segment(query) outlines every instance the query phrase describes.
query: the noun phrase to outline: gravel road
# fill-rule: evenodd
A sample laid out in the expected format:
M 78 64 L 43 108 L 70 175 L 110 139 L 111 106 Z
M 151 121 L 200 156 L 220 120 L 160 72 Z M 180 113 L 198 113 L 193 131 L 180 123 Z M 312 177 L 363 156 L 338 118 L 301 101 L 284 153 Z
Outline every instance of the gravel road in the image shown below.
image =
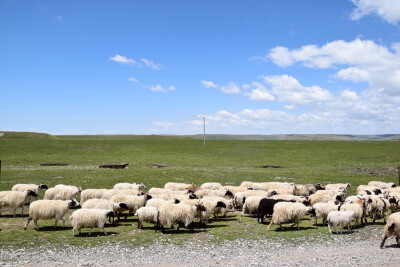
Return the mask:
M 309 266 L 314 263 L 320 266 L 399 266 L 400 258 L 400 250 L 395 243 L 394 238 L 388 239 L 384 249 L 379 248 L 382 230 L 373 226 L 368 226 L 368 230 L 351 234 L 335 235 L 331 238 L 320 237 L 290 240 L 269 240 L 265 239 L 224 241 L 217 244 L 206 240 L 191 241 L 181 245 L 171 244 L 158 240 L 152 244 L 145 246 L 132 246 L 124 244 L 106 243 L 95 247 L 81 248 L 76 246 L 64 245 L 55 247 L 44 245 L 40 247 L 19 249 L 5 248 L 0 248 L 0 265 L 5 266 L 135 266 L 213 266 L 218 265 L 227 266 Z

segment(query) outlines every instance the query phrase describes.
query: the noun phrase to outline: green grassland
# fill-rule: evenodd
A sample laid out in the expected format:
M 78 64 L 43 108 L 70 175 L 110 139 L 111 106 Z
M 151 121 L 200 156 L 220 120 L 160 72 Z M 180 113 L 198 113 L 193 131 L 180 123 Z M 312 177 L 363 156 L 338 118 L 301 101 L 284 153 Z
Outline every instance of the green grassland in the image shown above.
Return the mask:
M 209 181 L 215 181 L 225 185 L 238 185 L 245 180 L 258 182 L 269 181 L 278 181 L 298 183 L 326 183 L 348 182 L 353 185 L 349 193 L 354 194 L 357 186 L 375 180 L 398 183 L 397 167 L 400 163 L 400 142 L 394 141 L 320 141 L 298 140 L 208 140 L 204 148 L 202 140 L 188 137 L 154 136 L 48 136 L 41 138 L 30 136 L 23 139 L 20 135 L 15 138 L 4 136 L 0 138 L 0 159 L 2 163 L 0 182 L 0 190 L 10 190 L 15 183 L 45 183 L 50 187 L 60 183 L 80 186 L 84 189 L 91 188 L 111 188 L 116 182 L 143 182 L 148 188 L 159 187 L 170 181 L 200 184 Z M 149 244 L 155 240 L 178 243 L 193 239 L 217 241 L 241 238 L 290 238 L 313 236 L 329 237 L 326 226 L 313 227 L 308 216 L 300 223 L 301 231 L 293 230 L 288 224 L 283 231 L 274 226 L 268 232 L 265 225 L 258 225 L 255 219 L 248 216 L 241 217 L 236 213 L 228 213 L 228 219 L 220 218 L 214 220 L 206 227 L 206 231 L 193 232 L 183 229 L 179 233 L 169 230 L 167 234 L 155 233 L 151 224 L 145 224 L 145 229 L 137 231 L 136 220 L 133 216 L 117 225 L 106 228 L 110 235 L 104 236 L 100 229 L 95 229 L 91 237 L 87 238 L 88 229 L 83 229 L 82 236 L 74 237 L 67 219 L 67 228 L 53 228 L 54 221 L 39 221 L 40 231 L 33 230 L 33 223 L 26 232 L 22 230 L 27 217 L 12 218 L 10 209 L 3 209 L 0 219 L 0 245 L 31 246 L 47 243 L 59 244 L 64 243 L 88 246 L 109 242 L 118 241 L 131 244 Z M 100 169 L 99 164 L 129 163 L 128 169 Z M 40 165 L 40 163 L 66 163 L 70 165 L 49 167 Z M 261 168 L 268 164 L 281 166 L 281 168 Z M 163 164 L 168 166 L 163 168 L 155 168 L 152 164 Z M 382 228 L 382 219 L 377 225 Z

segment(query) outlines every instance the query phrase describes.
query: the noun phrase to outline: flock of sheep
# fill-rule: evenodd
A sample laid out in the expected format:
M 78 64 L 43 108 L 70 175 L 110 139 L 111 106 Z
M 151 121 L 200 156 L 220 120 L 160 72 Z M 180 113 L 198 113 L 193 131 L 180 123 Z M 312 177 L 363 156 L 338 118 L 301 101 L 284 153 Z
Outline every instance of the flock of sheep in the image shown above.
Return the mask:
M 282 223 L 292 222 L 299 230 L 299 222 L 308 212 L 312 217 L 315 226 L 320 218 L 323 224 L 327 224 L 331 234 L 331 226 L 337 234 L 337 226 L 340 226 L 340 234 L 345 226 L 351 231 L 350 222 L 354 220 L 354 226 L 367 223 L 367 217 L 371 218 L 373 223 L 379 217 L 386 221 L 386 216 L 391 212 L 384 229 L 384 237 L 381 244 L 382 249 L 387 238 L 395 235 L 397 243 L 400 247 L 400 212 L 397 212 L 400 204 L 400 188 L 391 183 L 372 181 L 366 185 L 360 185 L 357 189 L 357 195 L 344 197 L 351 184 L 328 184 L 324 186 L 320 184 L 297 184 L 281 182 L 271 182 L 257 183 L 244 181 L 240 186 L 223 186 L 219 183 L 213 182 L 205 183 L 200 186 L 182 183 L 168 183 L 162 188 L 150 188 L 146 194 L 142 190 L 147 188 L 142 184 L 121 183 L 114 185 L 113 189 L 87 189 L 83 190 L 79 187 L 59 184 L 50 189 L 46 185 L 26 184 L 18 184 L 12 187 L 11 191 L 0 191 L 0 208 L 8 206 L 14 209 L 14 218 L 18 207 L 23 215 L 25 203 L 30 201 L 31 197 L 37 198 L 40 189 L 45 189 L 44 199 L 31 202 L 29 208 L 29 216 L 25 226 L 25 231 L 32 220 L 38 230 L 38 220 L 55 219 L 55 228 L 60 219 L 65 226 L 65 216 L 70 208 L 81 207 L 73 212 L 69 218 L 75 235 L 77 230 L 80 234 L 83 227 L 90 228 L 89 235 L 94 227 L 101 228 L 106 235 L 104 226 L 108 221 L 114 223 L 114 216 L 120 220 L 122 216 L 137 216 L 139 228 L 143 227 L 143 222 L 153 222 L 156 230 L 160 229 L 163 233 L 166 227 L 173 228 L 174 224 L 178 224 L 177 231 L 181 226 L 193 228 L 195 221 L 198 220 L 200 227 L 204 227 L 209 221 L 211 215 L 217 216 L 221 213 L 226 219 L 227 210 L 242 209 L 242 217 L 246 213 L 257 217 L 257 222 L 263 222 L 266 216 L 271 216 L 269 227 L 273 224 L 279 225 L 282 229 Z M 80 194 L 80 201 L 75 200 Z

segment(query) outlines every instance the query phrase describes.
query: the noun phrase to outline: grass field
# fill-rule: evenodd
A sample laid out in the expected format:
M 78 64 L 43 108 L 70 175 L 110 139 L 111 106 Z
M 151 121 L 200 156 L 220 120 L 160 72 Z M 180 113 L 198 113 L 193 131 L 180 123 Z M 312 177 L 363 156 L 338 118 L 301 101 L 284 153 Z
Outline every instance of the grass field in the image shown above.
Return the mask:
M 116 182 L 142 182 L 148 187 L 162 187 L 166 182 L 171 181 L 201 184 L 208 181 L 215 181 L 223 184 L 238 185 L 245 180 L 258 182 L 267 181 L 284 181 L 296 183 L 323 183 L 347 182 L 354 184 L 349 193 L 354 194 L 356 187 L 372 180 L 379 180 L 398 183 L 397 167 L 400 163 L 400 141 L 283 141 L 211 140 L 203 148 L 203 141 L 187 137 L 149 136 L 48 136 L 24 138 L 18 135 L 18 138 L 0 138 L 0 160 L 2 160 L 2 170 L 0 180 L 0 190 L 10 190 L 15 183 L 44 183 L 50 186 L 62 183 L 82 186 L 83 189 L 92 188 L 111 188 Z M 154 233 L 149 223 L 144 230 L 136 230 L 136 220 L 132 217 L 116 226 L 106 227 L 111 235 L 105 236 L 96 229 L 90 238 L 86 238 L 86 234 L 73 238 L 71 227 L 53 229 L 54 221 L 39 221 L 40 231 L 33 230 L 33 223 L 27 231 L 21 231 L 27 217 L 11 218 L 9 209 L 2 209 L 3 216 L 0 220 L 0 246 L 8 245 L 23 246 L 37 245 L 44 242 L 73 244 L 89 246 L 104 242 L 120 241 L 132 244 L 147 244 L 157 240 L 177 243 L 192 239 L 212 240 L 216 242 L 227 239 L 246 238 L 292 238 L 306 236 L 317 236 L 328 237 L 327 228 L 322 226 L 313 227 L 307 216 L 301 223 L 301 231 L 292 230 L 288 225 L 283 232 L 274 227 L 268 233 L 265 225 L 258 225 L 254 219 L 247 216 L 241 218 L 235 213 L 229 215 L 228 219 L 217 219 L 207 226 L 207 231 L 192 233 L 188 230 L 182 230 L 178 234 L 170 230 L 168 234 Z M 99 164 L 129 163 L 129 169 L 99 169 Z M 45 167 L 40 163 L 58 162 L 70 164 L 66 166 Z M 281 166 L 281 168 L 261 168 L 268 164 Z M 166 168 L 154 168 L 152 164 L 166 164 Z M 89 232 L 84 228 L 83 233 Z

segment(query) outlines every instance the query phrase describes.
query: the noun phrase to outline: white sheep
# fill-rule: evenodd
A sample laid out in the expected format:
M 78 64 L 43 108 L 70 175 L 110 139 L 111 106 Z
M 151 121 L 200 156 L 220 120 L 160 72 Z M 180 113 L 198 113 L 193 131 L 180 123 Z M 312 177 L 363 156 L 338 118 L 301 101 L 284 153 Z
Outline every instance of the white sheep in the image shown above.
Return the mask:
M 136 211 L 135 216 L 139 217 L 138 218 L 138 228 L 143 228 L 143 222 L 151 222 L 155 223 L 155 229 L 157 229 L 158 209 L 154 207 L 141 207 Z
M 247 191 L 248 189 L 247 187 L 237 186 L 224 186 L 224 189 L 227 190 L 228 190 L 235 196 L 236 193 L 241 192 Z
M 258 183 L 254 184 L 254 189 L 257 189 L 266 191 L 276 189 L 293 189 L 293 184 L 284 182 L 266 182 L 262 183 Z
M 325 187 L 326 190 L 331 190 L 335 189 L 346 190 L 351 187 L 351 184 L 349 183 L 339 183 L 335 184 L 327 184 Z
M 357 194 L 360 194 L 358 193 L 365 190 L 372 191 L 377 191 L 378 193 L 378 190 L 381 191 L 381 188 L 375 186 L 369 185 L 361 185 L 357 187 Z
M 258 184 L 253 182 L 248 181 L 244 181 L 239 185 L 242 187 L 250 188 L 254 188 L 254 184 Z
M 164 189 L 168 189 L 173 190 L 183 191 L 187 190 L 190 185 L 190 184 L 183 183 L 169 182 L 164 185 Z
M 220 189 L 215 189 L 217 190 L 209 189 L 200 189 L 196 191 L 195 195 L 199 197 L 200 199 L 207 196 L 213 196 L 229 198 L 233 198 L 233 194 L 229 190 L 225 190 L 224 188 Z
M 114 202 L 110 200 L 93 198 L 95 199 L 90 199 L 84 202 L 84 203 L 81 208 L 88 209 L 102 209 L 113 210 L 115 214 L 123 212 L 124 210 L 128 209 L 128 205 L 126 203 L 122 202 Z
M 241 209 L 246 199 L 247 198 L 251 196 L 259 196 L 268 197 L 271 195 L 267 192 L 262 190 L 246 190 L 248 191 L 240 192 L 236 193 L 234 197 L 234 207 L 237 208 Z
M 331 201 L 342 201 L 342 199 L 339 195 L 335 195 L 333 196 L 329 194 L 313 194 L 308 197 L 308 200 L 310 204 L 310 206 L 312 206 L 316 203 L 322 202 L 320 203 Z
M 332 234 L 331 227 L 333 227 L 337 235 L 337 226 L 340 225 L 340 232 L 342 235 L 342 230 L 345 225 L 351 233 L 350 222 L 356 215 L 354 211 L 332 211 L 328 214 L 327 221 L 328 221 L 328 225 L 329 233 Z
M 312 184 L 295 184 L 293 190 L 293 194 L 297 196 L 308 196 L 314 193 L 318 190 L 320 190 L 324 189 L 321 184 L 314 185 Z
M 308 206 L 310 204 L 306 197 L 302 196 L 297 196 L 285 194 L 281 194 L 283 195 L 274 195 L 270 197 L 271 199 L 289 201 L 293 201 L 304 204 L 304 205 Z
M 218 218 L 218 214 L 223 214 L 224 217 L 227 218 L 227 210 L 233 208 L 233 201 L 232 199 L 228 200 L 227 199 L 222 197 L 209 196 L 202 199 L 200 199 L 204 202 L 205 201 L 214 201 L 218 204 L 217 205 L 212 212 L 213 213 L 215 218 Z M 223 205 L 220 203 L 219 202 L 225 203 Z
M 386 223 L 386 219 L 385 214 L 389 209 L 390 207 L 390 203 L 385 199 L 381 197 L 372 195 L 366 197 L 367 206 L 366 210 L 366 214 L 367 214 L 373 217 L 373 223 L 375 223 L 375 221 L 378 216 L 382 216 L 384 220 L 385 224 Z
M 384 190 L 384 191 L 383 193 L 385 198 L 388 198 L 388 195 L 393 192 L 400 193 L 400 187 L 394 187 L 396 188 L 391 188 Z
M 243 205 L 241 216 L 243 216 L 246 211 L 248 211 L 248 214 L 252 215 L 258 213 L 258 207 L 261 200 L 261 199 L 266 198 L 263 196 L 251 196 L 247 198 L 246 199 Z
M 142 183 L 138 184 L 134 183 L 118 183 L 113 186 L 113 189 L 123 190 L 127 190 L 130 189 L 135 190 L 146 189 L 146 186 Z
M 317 203 L 313 205 L 311 211 L 310 209 L 310 214 L 314 216 L 313 225 L 317 225 L 318 218 L 323 218 L 323 219 L 322 223 L 325 224 L 326 222 L 327 217 L 330 211 L 337 211 L 339 206 L 338 204 L 337 204 L 333 201 L 328 201 L 330 202 L 321 203 Z
M 79 186 L 67 185 L 61 184 L 57 184 L 59 185 L 54 186 L 54 188 L 67 188 L 73 190 L 77 189 L 80 192 L 78 193 L 82 192 L 82 188 Z
M 396 212 L 396 213 L 391 214 L 388 218 L 387 222 L 383 231 L 383 239 L 380 245 L 381 250 L 384 246 L 386 239 L 391 236 L 395 236 L 396 238 L 396 242 L 398 247 L 400 247 L 400 212 Z
M 93 199 L 95 198 L 99 199 L 103 198 L 104 193 L 108 191 L 108 189 L 86 189 L 82 191 L 80 197 L 80 203 L 82 207 L 83 203 L 89 199 Z
M 46 190 L 44 197 L 44 199 L 49 200 L 67 200 L 75 198 L 79 193 L 80 192 L 79 188 L 65 187 L 53 187 L 55 188 L 50 188 Z
M 355 213 L 354 219 L 356 220 L 354 226 L 360 225 L 360 220 L 362 224 L 363 223 L 364 213 L 364 211 L 361 204 L 360 206 L 358 203 L 355 203 L 351 204 L 344 204 L 340 206 L 340 211 L 354 211 Z
M 60 200 L 38 200 L 31 203 L 29 207 L 29 217 L 26 223 L 24 230 L 26 230 L 30 222 L 33 220 L 36 229 L 39 230 L 39 225 L 38 227 L 37 221 L 40 219 L 44 220 L 55 219 L 55 223 L 54 228 L 56 228 L 58 220 L 61 220 L 63 223 L 63 227 L 65 227 L 65 221 L 64 217 L 67 213 L 71 207 L 75 207 L 79 204 L 74 200 L 66 200 L 68 201 Z
M 24 211 L 24 204 L 28 196 L 38 197 L 37 196 L 37 194 L 33 191 L 29 190 L 25 192 L 15 191 L 0 191 L 0 211 L 2 207 L 6 207 L 8 206 L 13 208 L 14 210 L 14 217 L 16 217 L 16 210 L 19 206 L 21 209 L 21 215 L 23 215 Z M 1 211 L 0 214 L 1 216 Z
M 73 234 L 74 236 L 77 229 L 81 235 L 81 227 L 87 227 L 91 228 L 89 234 L 90 235 L 94 227 L 102 228 L 105 235 L 108 235 L 104 228 L 107 218 L 116 216 L 112 210 L 100 209 L 80 209 L 73 212 L 69 219 L 71 220 L 71 224 L 73 228 Z
M 152 198 L 147 201 L 145 207 L 153 207 L 158 208 L 162 205 L 166 203 L 172 203 L 177 204 L 181 201 L 174 199 L 170 200 L 166 200 L 159 198 Z
M 192 232 L 193 230 L 193 223 L 195 216 L 198 211 L 206 211 L 206 209 L 203 205 L 199 204 L 193 206 L 185 204 L 180 204 L 176 205 L 176 204 L 167 203 L 167 204 L 162 205 L 159 209 L 158 223 L 164 233 L 164 225 L 169 225 L 173 226 L 174 222 L 180 223 L 177 229 L 178 231 L 182 223 L 186 229 L 190 224 L 192 224 Z
M 29 190 L 35 192 L 38 196 L 39 194 L 40 189 L 48 189 L 48 186 L 44 184 L 38 184 L 40 185 L 34 184 L 17 184 L 12 187 L 11 191 L 16 191 L 25 192 Z M 30 202 L 30 197 L 29 195 L 27 202 Z
M 114 202 L 121 202 L 125 203 L 128 207 L 129 213 L 133 215 L 136 211 L 138 209 L 145 206 L 147 201 L 148 200 L 152 198 L 152 196 L 150 195 L 137 196 L 135 195 L 115 194 L 117 195 L 112 196 L 110 200 Z M 125 219 L 126 220 L 127 219 L 127 215 L 126 214 Z
M 297 229 L 299 229 L 299 222 L 304 216 L 308 210 L 308 208 L 303 204 L 295 202 L 294 203 L 290 202 L 279 202 L 274 205 L 272 218 L 270 223 L 267 229 L 269 230 L 270 226 L 273 224 L 279 224 L 281 229 L 282 229 L 282 223 L 288 222 L 289 221 L 293 221 L 292 227 L 297 224 Z
M 219 190 L 224 190 L 223 186 L 220 183 L 216 182 L 205 182 L 207 183 L 203 183 L 200 187 L 202 189 Z
M 394 183 L 388 183 L 380 181 L 371 181 L 367 184 L 370 186 L 375 186 L 382 189 L 387 189 L 396 187 Z
M 346 189 L 331 189 L 329 190 L 319 190 L 314 193 L 314 194 L 318 194 L 320 195 L 324 194 L 325 195 L 329 195 L 333 196 L 336 195 L 343 196 L 347 194 L 347 193 Z
M 162 188 L 158 188 L 154 187 L 152 188 L 150 188 L 148 192 L 150 194 L 158 194 L 156 195 L 163 194 L 169 194 L 180 195 L 187 194 L 188 192 L 187 190 L 183 191 L 178 190 L 174 190 Z

